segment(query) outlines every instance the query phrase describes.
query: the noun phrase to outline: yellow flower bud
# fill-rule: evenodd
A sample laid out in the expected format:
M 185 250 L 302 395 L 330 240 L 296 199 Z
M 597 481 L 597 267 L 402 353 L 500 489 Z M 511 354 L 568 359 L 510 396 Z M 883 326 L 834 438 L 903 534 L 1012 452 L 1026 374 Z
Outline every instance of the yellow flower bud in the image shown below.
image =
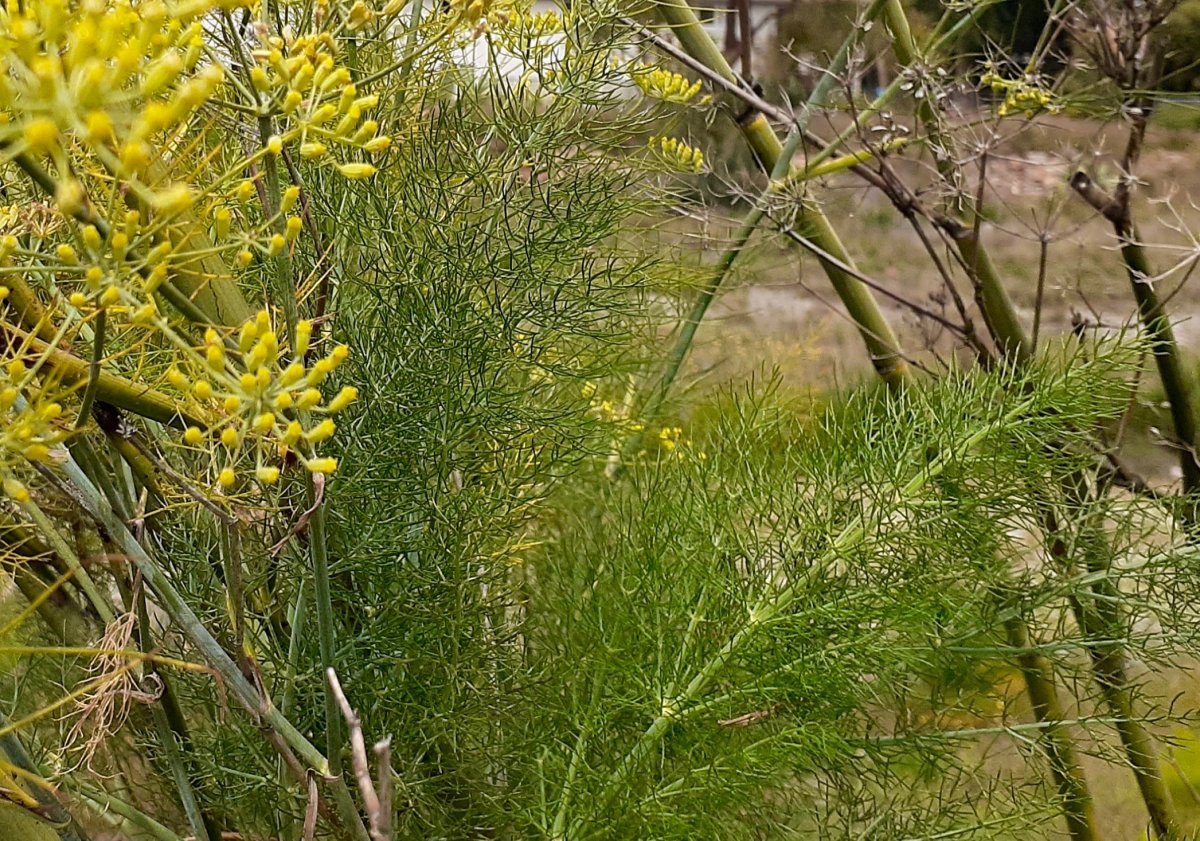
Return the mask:
M 247 202 L 252 198 L 255 192 L 254 182 L 248 179 L 241 181 L 235 191 L 236 198 L 242 202 Z
M 242 327 L 239 336 L 239 347 L 242 353 L 247 353 L 254 342 L 258 334 L 257 324 L 253 321 L 247 321 Z
M 296 328 L 295 350 L 298 355 L 303 356 L 307 353 L 310 344 L 313 326 L 310 320 L 305 319 L 298 321 Z
M 267 252 L 269 256 L 274 257 L 280 255 L 285 249 L 287 242 L 284 236 L 277 233 L 272 236 L 269 242 Z
M 256 469 L 256 478 L 264 484 L 273 484 L 278 481 L 280 474 L 279 468 L 271 466 L 261 466 Z
M 303 365 L 299 363 L 292 363 L 280 374 L 280 383 L 286 387 L 300 381 L 306 373 Z
M 122 146 L 120 154 L 121 164 L 127 170 L 134 172 L 139 172 L 145 168 L 151 160 L 152 150 L 146 143 L 140 140 L 130 140 Z
M 352 142 L 360 145 L 370 140 L 377 134 L 379 126 L 377 122 L 373 120 L 368 120 L 363 122 L 354 135 Z
M 285 240 L 289 243 L 294 243 L 299 237 L 302 227 L 301 218 L 292 216 L 287 219 L 286 226 Z
M 88 224 L 82 229 L 81 236 L 85 245 L 90 249 L 95 250 L 99 248 L 101 244 L 101 238 L 98 230 L 94 225 Z
M 111 119 L 106 112 L 98 109 L 89 113 L 86 118 L 86 136 L 89 141 L 96 144 L 106 143 L 111 141 L 113 137 L 113 127 Z
M 167 263 L 160 263 L 154 267 L 146 277 L 144 287 L 146 294 L 151 295 L 155 293 L 167 277 Z
M 320 391 L 314 388 L 310 388 L 302 392 L 296 401 L 296 408 L 302 411 L 304 411 L 314 407 L 320 403 L 322 396 Z
M 194 201 L 193 191 L 185 185 L 174 185 L 154 194 L 151 200 L 153 206 L 164 213 L 171 214 L 177 214 L 182 213 L 190 209 Z
M 226 207 L 221 207 L 214 213 L 215 231 L 217 239 L 224 239 L 229 236 L 232 216 L 230 210 Z
M 222 346 L 216 344 L 212 344 L 206 350 L 206 358 L 209 365 L 216 370 L 221 370 L 224 364 L 225 356 Z
M 296 110 L 303 103 L 303 96 L 298 90 L 290 90 L 282 102 L 282 110 L 284 114 L 290 114 Z
M 55 200 L 58 207 L 64 214 L 74 215 L 83 209 L 86 196 L 82 186 L 76 179 L 68 179 L 59 183 L 56 189 Z
M 296 421 L 291 421 L 288 425 L 283 436 L 283 441 L 290 446 L 295 444 L 299 441 L 303 434 L 302 426 Z
M 99 301 L 100 305 L 105 307 L 117 304 L 120 300 L 120 290 L 115 286 L 108 286 L 101 295 Z
M 141 91 L 144 96 L 151 97 L 161 92 L 177 78 L 184 68 L 184 59 L 178 52 L 172 51 L 165 54 L 149 67 L 142 80 Z
M 223 402 L 223 408 L 227 413 L 232 414 L 237 412 L 241 406 L 242 402 L 240 397 L 231 394 L 226 397 Z
M 54 146 L 58 138 L 58 130 L 56 125 L 52 120 L 45 118 L 37 118 L 26 124 L 23 133 L 23 138 L 33 153 L 42 153 L 50 151 Z
M 318 142 L 306 142 L 300 145 L 300 156 L 304 159 L 312 159 L 320 157 L 327 153 L 328 148 L 325 144 Z
M 78 257 L 76 250 L 70 244 L 61 244 L 56 248 L 56 253 L 59 259 L 65 263 L 76 264 Z
M 270 79 L 265 69 L 259 66 L 255 66 L 250 73 L 250 80 L 254 88 L 260 92 L 264 92 L 270 89 L 271 85 Z
M 17 502 L 23 503 L 29 501 L 31 497 L 26 487 L 20 482 L 6 476 L 3 480 L 3 488 L 5 495 Z
M 308 431 L 306 435 L 307 440 L 312 443 L 319 443 L 324 441 L 333 436 L 336 430 L 336 426 L 333 420 L 327 418 Z
M 87 304 L 87 296 L 79 292 L 75 292 L 70 295 L 68 299 L 72 306 L 76 307 L 77 309 L 82 308 Z
M 253 259 L 253 252 L 244 249 L 239 251 L 236 257 L 236 261 L 239 267 L 244 268 L 250 265 Z
M 327 410 L 334 413 L 342 411 L 358 398 L 358 389 L 352 386 L 346 386 L 328 403 Z
M 203 433 L 198 427 L 190 426 L 184 431 L 183 438 L 184 442 L 190 445 L 196 446 L 203 442 Z
M 314 474 L 330 474 L 336 471 L 338 464 L 337 459 L 328 457 L 325 458 L 311 459 L 306 464 L 307 469 Z
M 255 389 L 257 382 L 255 375 L 247 372 L 239 376 L 239 384 L 244 391 L 251 392 Z
M 362 147 L 368 152 L 374 154 L 381 153 L 387 150 L 390 146 L 392 142 L 391 136 L 383 135 L 374 138 L 365 143 Z
M 314 111 L 310 118 L 311 123 L 318 126 L 328 121 L 337 115 L 337 109 L 335 105 L 331 104 L 326 104 Z
M 166 376 L 169 383 L 173 386 L 181 390 L 185 390 L 189 387 L 189 383 L 186 377 L 177 368 L 171 367 L 167 372 Z
M 218 478 L 218 482 L 222 487 L 227 488 L 233 485 L 236 480 L 236 475 L 232 468 L 226 467 L 220 471 Z
M 280 211 L 285 214 L 289 213 L 295 205 L 300 196 L 300 188 L 294 185 L 287 188 L 283 193 L 281 199 Z
M 198 380 L 193 387 L 193 392 L 198 399 L 205 400 L 211 399 L 213 395 L 213 390 L 211 384 L 204 380 Z
M 276 134 L 268 139 L 266 150 L 272 155 L 277 155 L 281 154 L 283 147 L 283 139 Z
M 258 415 L 254 419 L 252 425 L 254 431 L 260 434 L 265 434 L 271 431 L 274 427 L 276 419 L 274 414 L 269 412 Z
M 377 172 L 376 167 L 368 163 L 346 163 L 338 166 L 338 169 L 342 176 L 350 180 L 363 180 L 371 177 Z
M 285 410 L 291 408 L 294 404 L 294 400 L 290 392 L 281 392 L 272 400 L 274 408 L 281 410 Z
M 136 323 L 145 323 L 151 321 L 157 314 L 157 308 L 154 301 L 149 301 L 135 310 L 132 315 L 132 320 Z
M 227 427 L 221 431 L 220 439 L 221 443 L 228 448 L 236 448 L 240 442 L 240 436 L 237 430 L 231 427 Z
M 27 446 L 23 451 L 24 457 L 30 461 L 39 462 L 43 462 L 48 459 L 50 452 L 49 447 L 43 444 L 37 443 Z

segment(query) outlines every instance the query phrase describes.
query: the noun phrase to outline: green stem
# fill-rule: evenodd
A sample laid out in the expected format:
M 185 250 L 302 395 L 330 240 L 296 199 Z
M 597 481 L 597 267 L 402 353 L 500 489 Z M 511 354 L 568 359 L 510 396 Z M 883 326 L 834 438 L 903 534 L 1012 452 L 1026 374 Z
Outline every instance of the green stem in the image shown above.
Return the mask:
M 76 783 L 69 783 L 69 787 L 74 791 L 77 796 L 99 814 L 114 813 L 142 832 L 159 841 L 184 841 L 181 837 L 167 827 L 126 802 L 101 791 L 90 789 Z
M 1064 719 L 1050 662 L 1041 654 L 1026 652 L 1016 656 L 1036 720 L 1047 725 L 1042 745 L 1060 798 L 1063 817 L 1072 841 L 1096 841 L 1098 836 L 1089 788 L 1078 761 L 1072 739 L 1061 723 Z M 990 257 L 980 241 L 978 223 L 969 226 L 949 217 L 941 225 L 951 236 L 969 273 L 984 320 L 1002 356 L 1013 361 L 1018 368 L 1026 368 L 1033 358 L 1032 348 L 1009 295 Z M 887 0 L 885 18 L 892 35 L 893 52 L 904 67 L 915 67 L 921 59 L 901 0 Z M 918 101 L 918 116 L 935 146 L 947 151 L 949 140 L 942 131 L 937 114 L 926 95 Z M 1027 625 L 1021 617 L 1013 616 L 1004 621 L 1005 638 L 1013 648 L 1027 648 L 1030 641 Z M 939 175 L 949 183 L 954 183 L 957 175 L 953 155 L 943 153 L 935 156 Z
M 813 89 L 777 158 L 770 169 L 768 186 L 745 217 L 733 236 L 731 245 L 720 257 L 708 281 L 694 303 L 666 360 L 665 369 L 659 385 L 641 413 L 648 419 L 653 419 L 670 391 L 689 352 L 700 324 L 743 249 L 767 211 L 769 198 L 778 190 L 781 180 L 789 176 L 790 164 L 813 113 L 824 105 L 829 95 L 836 87 L 838 75 L 843 71 L 851 54 L 859 42 L 863 30 L 857 27 L 844 41 L 828 68 Z M 887 0 L 874 0 L 863 16 L 864 22 L 873 20 Z M 637 447 L 636 440 L 626 446 L 625 456 Z
M 1184 520 L 1192 531 L 1200 522 L 1200 466 L 1196 451 L 1197 437 L 1195 409 L 1191 383 L 1184 369 L 1179 349 L 1169 317 L 1152 281 L 1153 274 L 1143 246 L 1139 242 L 1136 229 L 1130 224 L 1127 230 L 1117 230 L 1121 243 L 1121 253 L 1137 305 L 1142 326 L 1150 341 L 1156 365 L 1168 402 L 1178 446 L 1185 495 Z
M 233 695 L 249 712 L 272 730 L 319 776 L 330 779 L 334 797 L 346 829 L 359 841 L 370 840 L 343 778 L 333 775 L 328 761 L 245 677 L 219 643 L 208 631 L 159 565 L 134 538 L 125 525 L 114 513 L 104 496 L 68 455 L 62 469 L 79 491 L 86 510 L 107 532 L 110 537 L 142 574 L 144 581 L 157 595 L 162 607 L 214 670 Z
M 82 590 L 101 618 L 105 625 L 111 624 L 116 619 L 111 604 L 99 590 L 73 549 L 62 535 L 57 527 L 33 500 L 29 499 L 22 505 L 51 547 L 68 566 Z
M 313 570 L 314 591 L 322 672 L 334 666 L 336 653 L 336 634 L 331 594 L 326 527 L 325 505 L 317 501 L 315 485 L 310 476 L 308 484 L 308 504 L 315 507 L 309 523 L 309 547 Z M 327 754 L 333 773 L 340 773 L 342 747 L 345 743 L 342 720 L 336 699 L 330 689 L 324 692 Z
M 822 267 L 850 316 L 857 326 L 876 370 L 890 388 L 900 388 L 911 379 L 911 373 L 900 352 L 898 342 L 869 289 L 858 280 L 831 263 L 821 261 Z M 727 81 L 738 83 L 738 78 L 686 0 L 659 0 L 656 4 L 659 13 L 688 53 Z M 739 127 L 755 154 L 770 173 L 780 167 L 785 174 L 790 166 L 790 158 L 778 136 L 760 112 L 739 121 Z M 814 205 L 802 204 L 799 211 L 799 226 L 810 239 L 844 264 L 852 265 L 852 261 L 825 215 Z
M 169 767 L 187 820 L 196 841 L 220 841 L 220 825 L 201 809 L 196 792 L 198 782 L 187 769 L 184 753 L 190 751 L 191 743 L 184 716 L 178 705 L 171 682 L 152 662 L 147 662 L 146 669 L 160 680 L 161 691 L 159 701 L 151 705 L 155 728 Z M 152 652 L 154 645 L 144 588 L 138 588 L 132 608 L 137 610 L 139 643 L 144 652 Z

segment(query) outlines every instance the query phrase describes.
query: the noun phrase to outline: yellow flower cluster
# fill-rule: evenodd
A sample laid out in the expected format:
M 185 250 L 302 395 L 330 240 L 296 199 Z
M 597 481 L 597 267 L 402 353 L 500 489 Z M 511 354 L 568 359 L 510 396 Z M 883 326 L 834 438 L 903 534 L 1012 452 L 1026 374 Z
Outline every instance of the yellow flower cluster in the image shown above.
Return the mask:
M 474 39 L 486 32 L 494 25 L 505 25 L 513 22 L 520 13 L 514 0 L 451 0 L 448 15 L 467 30 L 470 38 Z
M 682 104 L 690 101 L 700 90 L 702 85 L 700 81 L 690 82 L 680 74 L 658 68 L 654 68 L 641 63 L 632 70 L 632 78 L 644 95 L 665 101 Z
M 46 378 L 36 359 L 31 359 L 30 348 L 15 343 L 9 350 L 13 357 L 0 368 L 0 482 L 4 495 L 18 502 L 29 501 L 28 489 L 12 472 L 12 468 L 24 461 L 46 463 L 50 461 L 51 450 L 66 439 L 68 427 L 59 421 L 63 414 L 62 405 L 49 396 L 50 390 L 34 381 Z M 0 303 L 8 298 L 8 287 L 0 287 Z M 31 402 L 25 402 L 27 396 Z
M 123 180 L 162 215 L 185 212 L 192 204 L 191 191 L 179 184 L 151 190 L 146 172 L 175 139 L 185 137 L 192 117 L 222 83 L 224 73 L 218 64 L 202 62 L 206 44 L 201 20 L 212 11 L 242 6 L 242 0 L 42 0 L 7 4 L 7 11 L 0 15 L 0 110 L 0 139 L 11 151 L 52 158 L 59 165 L 77 144 L 90 151 L 105 170 Z M 61 209 L 70 215 L 79 211 L 85 200 L 82 186 L 71 178 L 60 179 L 56 198 Z
M 981 78 L 981 83 L 990 87 L 995 95 L 1003 95 L 1004 99 L 997 108 L 997 114 L 1002 117 L 1015 113 L 1023 113 L 1028 119 L 1041 112 L 1057 113 L 1060 109 L 1053 101 L 1051 93 L 1039 85 L 1036 80 L 1028 77 L 1020 79 L 1007 79 L 998 74 L 992 67 Z
M 281 119 L 281 133 L 268 141 L 268 152 L 278 154 L 287 142 L 298 141 L 300 156 L 307 160 L 329 160 L 331 147 L 360 149 L 373 154 L 385 152 L 392 142 L 390 137 L 379 133 L 379 123 L 364 116 L 378 105 L 378 96 L 361 95 L 351 80 L 350 70 L 336 61 L 336 40 L 328 33 L 284 39 L 276 36 L 268 38 L 264 49 L 255 50 L 256 65 L 251 69 L 250 78 L 264 109 Z M 377 171 L 374 165 L 363 162 L 334 163 L 344 177 L 354 180 L 369 178 Z
M 329 439 L 337 429 L 331 416 L 341 411 L 357 399 L 357 389 L 348 386 L 327 402 L 318 387 L 350 353 L 344 345 L 335 346 L 330 354 L 307 367 L 303 360 L 311 341 L 312 323 L 298 322 L 291 362 L 285 359 L 268 312 L 262 311 L 242 325 L 236 336 L 228 342 L 214 330 L 208 330 L 202 350 L 203 370 L 187 375 L 176 366 L 167 372 L 168 381 L 198 404 L 203 415 L 221 418 L 206 429 L 192 425 L 183 434 L 184 443 L 196 447 L 216 447 L 223 456 L 216 461 L 218 484 L 229 489 L 237 480 L 236 465 L 243 453 L 251 449 L 255 457 L 255 478 L 267 485 L 277 481 L 281 472 L 274 463 L 279 457 L 293 452 L 312 473 L 333 473 L 337 467 L 336 458 L 315 456 L 313 447 Z M 302 421 L 312 415 L 326 416 L 306 426 Z
M 656 153 L 667 165 L 680 172 L 699 173 L 703 170 L 704 158 L 701 151 L 676 138 L 664 137 L 652 137 L 649 142 L 650 149 Z
M 158 314 L 153 295 L 168 277 L 173 246 L 168 240 L 144 244 L 139 210 L 129 210 L 124 214 L 123 225 L 111 227 L 105 235 L 92 223 L 79 228 L 77 243 L 62 242 L 53 250 L 56 279 L 72 306 L 81 311 L 92 306 L 127 315 L 133 323 L 146 324 Z M 18 239 L 10 234 L 0 238 L 0 266 L 9 266 L 18 247 Z M 51 255 L 43 254 L 40 259 L 47 260 Z

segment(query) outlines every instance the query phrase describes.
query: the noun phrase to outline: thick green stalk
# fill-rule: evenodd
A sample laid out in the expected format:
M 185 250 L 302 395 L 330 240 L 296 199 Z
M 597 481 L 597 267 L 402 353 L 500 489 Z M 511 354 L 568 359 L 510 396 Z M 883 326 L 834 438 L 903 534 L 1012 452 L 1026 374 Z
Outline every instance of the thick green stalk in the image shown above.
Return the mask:
M 180 428 L 191 424 L 206 425 L 203 421 L 191 416 L 174 401 L 149 387 L 138 384 L 110 372 L 102 371 L 98 377 L 95 395 L 96 399 L 146 418 Z M 90 363 L 71 354 L 51 347 L 42 340 L 34 338 L 11 324 L 3 323 L 3 331 L 12 335 L 6 341 L 19 340 L 27 346 L 29 354 L 44 360 L 43 364 L 67 386 L 86 386 L 90 378 Z
M 1011 616 L 1004 621 L 1006 643 L 1018 653 L 1015 658 L 1023 678 L 1036 721 L 1046 725 L 1042 747 L 1046 755 L 1059 797 L 1069 836 L 1074 841 L 1093 841 L 1099 837 L 1096 827 L 1093 805 L 1086 779 L 1079 764 L 1073 741 L 1063 724 L 1066 719 L 1059 700 L 1052 664 L 1049 659 L 1032 648 L 1027 625 L 1021 617 Z
M 1169 318 L 1153 284 L 1150 263 L 1134 229 L 1131 224 L 1126 232 L 1117 231 L 1122 241 L 1121 252 L 1144 330 L 1149 337 L 1156 365 L 1168 402 L 1178 446 L 1185 495 L 1183 519 L 1193 531 L 1200 522 L 1200 463 L 1196 452 L 1197 440 L 1195 401 L 1189 377 L 1183 366 L 1179 349 Z
M 1196 433 L 1193 398 L 1170 321 L 1153 285 L 1150 264 L 1129 213 L 1128 195 L 1122 203 L 1110 196 L 1080 171 L 1070 178 L 1070 187 L 1111 223 L 1121 245 L 1122 258 L 1138 307 L 1142 328 L 1148 336 L 1160 377 L 1167 394 L 1179 447 L 1185 494 L 1182 518 L 1189 531 L 1194 532 L 1200 495 L 1200 472 L 1195 451 Z M 1115 643 L 1092 648 L 1093 671 L 1104 697 L 1118 723 L 1118 731 L 1156 833 L 1161 838 L 1175 837 L 1179 832 L 1179 822 L 1163 779 L 1152 735 L 1135 717 L 1124 648 Z M 1121 624 L 1118 590 L 1111 586 L 1100 590 L 1092 605 L 1081 605 L 1076 609 L 1077 621 L 1086 634 L 1098 640 L 1113 639 Z M 1091 540 L 1084 553 L 1089 569 L 1107 569 L 1107 559 Z M 1069 491 L 1079 498 L 1087 491 L 1079 479 Z
M 1031 347 L 1007 291 L 986 251 L 978 239 L 978 231 L 973 219 L 951 217 L 941 221 L 941 225 L 951 236 L 976 288 L 978 302 L 986 323 L 1002 354 L 1023 364 L 1032 356 Z M 887 0 L 884 13 L 887 26 L 892 34 L 892 46 L 897 59 L 904 67 L 918 67 L 922 58 L 913 35 L 901 0 Z M 953 155 L 949 154 L 951 140 L 943 134 L 938 116 L 927 95 L 917 100 L 917 112 L 932 145 L 944 152 L 935 155 L 936 168 L 943 179 L 953 184 L 958 176 Z M 959 204 L 957 216 L 962 217 L 961 197 L 955 196 Z
M 900 351 L 898 341 L 869 289 L 857 279 L 831 263 L 822 261 L 822 267 L 859 331 L 876 370 L 890 388 L 901 388 L 912 376 Z M 656 6 L 661 16 L 691 56 L 728 81 L 737 83 L 737 77 L 722 53 L 705 30 L 690 5 L 684 0 L 658 0 Z M 789 162 L 783 144 L 762 113 L 753 113 L 738 122 L 743 134 L 764 168 L 772 172 L 782 160 L 785 173 Z M 805 203 L 800 209 L 799 226 L 805 235 L 825 251 L 845 264 L 852 265 L 852 261 L 830 223 L 818 207 Z
M 694 341 L 695 335 L 708 310 L 746 244 L 767 212 L 770 198 L 789 175 L 791 162 L 813 113 L 824 105 L 827 98 L 836 87 L 838 75 L 842 72 L 861 37 L 861 31 L 857 26 L 844 42 L 809 96 L 777 158 L 770 169 L 768 186 L 745 217 L 732 238 L 732 243 L 721 256 L 683 323 L 675 342 L 667 357 L 665 368 L 658 386 L 641 412 L 644 417 L 654 418 L 674 383 Z M 864 21 L 872 21 L 887 0 L 874 0 L 864 14 Z M 626 448 L 626 453 L 636 445 L 636 437 Z
M 1006 639 L 1010 646 L 1022 652 L 1017 659 L 1036 719 L 1047 724 L 1043 745 L 1060 799 L 1064 819 L 1072 841 L 1094 841 L 1099 837 L 1089 790 L 1070 735 L 1062 726 L 1063 715 L 1057 694 L 1052 664 L 1045 656 L 1029 650 L 1029 631 L 1023 619 L 1012 617 L 1004 622 Z M 1032 347 L 1005 286 L 979 237 L 977 219 L 968 224 L 953 218 L 941 219 L 941 227 L 950 234 L 971 277 L 978 304 L 988 328 L 1002 355 L 1020 368 L 1026 367 L 1033 358 Z M 917 67 L 921 59 L 901 0 L 887 0 L 885 15 L 896 57 L 906 67 Z M 952 184 L 956 175 L 953 155 L 945 153 L 949 146 L 929 97 L 918 99 L 918 115 L 933 144 L 945 151 L 935 156 L 939 174 Z

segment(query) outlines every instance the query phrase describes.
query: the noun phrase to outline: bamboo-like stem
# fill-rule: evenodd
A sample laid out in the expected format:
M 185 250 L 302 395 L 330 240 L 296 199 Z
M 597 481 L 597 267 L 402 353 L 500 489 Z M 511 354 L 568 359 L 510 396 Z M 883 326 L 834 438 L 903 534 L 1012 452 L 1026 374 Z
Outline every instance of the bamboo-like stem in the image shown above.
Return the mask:
M 1070 186 L 1086 202 L 1111 223 L 1120 244 L 1122 259 L 1137 305 L 1142 328 L 1148 337 L 1162 385 L 1167 396 L 1179 453 L 1185 499 L 1182 517 L 1189 530 L 1195 531 L 1200 524 L 1200 461 L 1197 457 L 1197 429 L 1195 399 L 1189 378 L 1184 370 L 1178 344 L 1169 317 L 1153 283 L 1153 271 L 1129 212 L 1127 204 L 1108 194 L 1080 170 L 1070 178 Z
M 76 783 L 68 783 L 68 785 L 78 797 L 99 814 L 103 815 L 112 812 L 145 834 L 160 841 L 185 841 L 180 836 L 164 825 L 124 801 L 98 790 L 90 789 Z
M 808 98 L 777 158 L 770 167 L 768 186 L 743 219 L 733 236 L 731 244 L 721 255 L 682 324 L 678 336 L 667 356 L 663 372 L 656 387 L 639 414 L 652 420 L 657 414 L 675 382 L 695 339 L 695 335 L 707 312 L 745 246 L 767 212 L 769 198 L 776 193 L 790 173 L 791 162 L 813 113 L 823 105 L 835 86 L 837 77 L 845 67 L 852 52 L 861 38 L 862 31 L 857 26 L 845 40 Z M 887 0 L 874 0 L 864 13 L 863 21 L 872 21 Z M 622 455 L 627 456 L 637 448 L 642 436 L 634 435 L 625 445 Z
M 1090 793 L 1070 735 L 1061 724 L 1064 717 L 1058 697 L 1052 664 L 1045 656 L 1028 650 L 1030 637 L 1025 620 L 1014 616 L 1003 622 L 1008 645 L 1024 652 L 1016 657 L 1036 720 L 1047 724 L 1042 743 L 1059 796 L 1064 820 L 1072 841 L 1095 841 L 1099 838 Z M 940 226 L 950 235 L 971 278 L 985 323 L 1002 356 L 1020 368 L 1027 367 L 1033 357 L 1033 349 L 1007 291 L 988 253 L 980 241 L 978 217 L 969 226 L 952 217 L 940 219 Z M 893 52 L 905 67 L 915 67 L 921 58 L 901 0 L 887 0 L 885 19 L 892 34 Z M 939 174 L 949 182 L 955 178 L 954 164 L 935 112 L 927 95 L 918 101 L 918 116 L 935 145 L 943 150 L 936 157 Z
M 911 379 L 911 371 L 900 352 L 898 341 L 869 289 L 859 281 L 831 263 L 821 261 L 822 267 L 860 333 L 876 370 L 890 388 L 899 388 Z M 729 81 L 736 83 L 738 78 L 721 52 L 703 27 L 691 6 L 684 0 L 658 0 L 656 6 L 660 15 L 690 55 Z M 762 113 L 752 113 L 739 120 L 739 127 L 760 162 L 771 173 L 782 160 L 785 174 L 790 163 L 783 144 Z M 844 263 L 852 264 L 852 260 L 823 212 L 814 205 L 806 204 L 800 208 L 799 223 L 806 236 Z
M 1020 617 L 1010 616 L 1003 622 L 1007 645 L 1019 651 L 1015 658 L 1023 678 L 1036 721 L 1046 725 L 1042 744 L 1058 794 L 1069 836 L 1076 841 L 1091 841 L 1098 838 L 1092 799 L 1071 739 L 1064 726 L 1065 716 L 1058 696 L 1052 664 L 1047 657 L 1032 649 L 1027 625 Z
M 101 371 L 96 381 L 96 400 L 108 403 L 135 414 L 173 427 L 182 428 L 188 425 L 207 425 L 187 412 L 178 403 L 149 387 L 140 385 L 111 372 Z M 67 386 L 86 386 L 90 376 L 90 362 L 51 346 L 9 323 L 0 323 L 4 332 L 24 342 L 31 353 L 43 360 L 43 365 Z

